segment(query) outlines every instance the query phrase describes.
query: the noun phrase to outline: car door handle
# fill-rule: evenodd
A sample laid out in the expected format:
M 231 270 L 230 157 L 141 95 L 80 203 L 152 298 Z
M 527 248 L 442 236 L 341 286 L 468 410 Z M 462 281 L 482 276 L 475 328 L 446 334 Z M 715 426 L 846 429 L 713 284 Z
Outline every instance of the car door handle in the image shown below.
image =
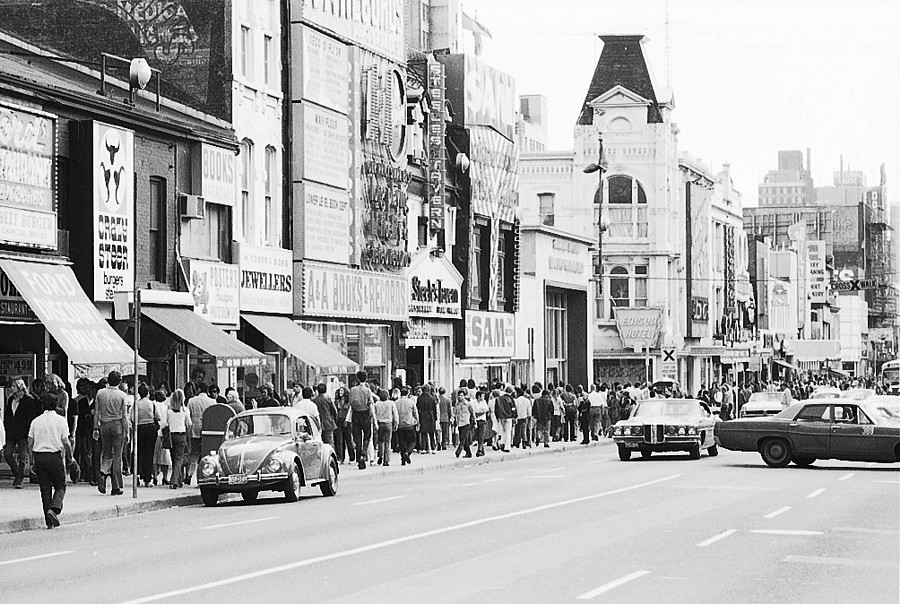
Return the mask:
M 788 425 L 791 427 L 797 427 L 799 424 L 797 422 L 793 422 Z

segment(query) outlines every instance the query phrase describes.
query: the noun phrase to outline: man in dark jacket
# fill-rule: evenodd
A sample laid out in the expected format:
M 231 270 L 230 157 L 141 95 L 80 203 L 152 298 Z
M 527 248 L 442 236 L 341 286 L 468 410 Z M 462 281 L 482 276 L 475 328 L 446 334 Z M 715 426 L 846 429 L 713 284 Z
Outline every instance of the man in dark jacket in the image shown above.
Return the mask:
M 316 388 L 318 394 L 312 399 L 318 408 L 321 425 L 322 435 L 323 442 L 334 445 L 333 433 L 337 426 L 336 418 L 337 414 L 336 407 L 332 399 L 327 393 L 327 386 L 323 383 L 319 383 Z
M 536 443 L 542 440 L 544 447 L 549 448 L 549 439 L 550 425 L 553 415 L 553 404 L 548 390 L 543 389 L 539 398 L 536 399 L 532 408 L 532 414 L 537 424 L 537 438 Z
M 40 406 L 36 399 L 30 396 L 23 380 L 16 378 L 11 389 L 12 393 L 4 404 L 3 422 L 6 441 L 3 451 L 4 457 L 13 474 L 13 486 L 18 489 L 22 488 L 26 468 L 30 471 L 30 463 L 28 463 L 28 435 L 32 421 L 41 414 Z
M 509 452 L 509 448 L 512 438 L 512 427 L 517 415 L 515 403 L 512 395 L 513 391 L 512 387 L 508 386 L 505 392 L 500 393 L 496 400 L 495 408 L 496 412 L 496 416 L 500 425 L 499 442 L 502 452 Z
M 438 415 L 437 401 L 432 392 L 432 387 L 426 384 L 422 389 L 422 393 L 418 396 L 416 405 L 419 417 L 420 429 L 420 450 L 424 453 L 430 452 L 435 455 L 437 446 L 436 431 L 436 423 Z

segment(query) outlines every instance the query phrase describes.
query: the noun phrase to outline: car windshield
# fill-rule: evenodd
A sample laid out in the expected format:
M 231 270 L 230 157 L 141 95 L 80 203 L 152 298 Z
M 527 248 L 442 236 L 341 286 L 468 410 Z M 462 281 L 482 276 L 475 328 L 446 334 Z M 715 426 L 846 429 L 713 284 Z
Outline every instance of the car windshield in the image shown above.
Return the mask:
M 760 392 L 751 394 L 749 402 L 776 402 L 780 403 L 784 401 L 785 397 L 783 393 L 774 391 L 770 392 Z
M 632 417 L 667 416 L 673 416 L 683 418 L 692 418 L 698 414 L 698 403 L 691 401 L 675 401 L 664 399 L 658 399 L 654 400 L 646 400 L 639 403 L 633 412 Z
M 226 440 L 248 436 L 264 436 L 287 435 L 291 434 L 291 425 L 290 418 L 281 414 L 255 414 L 251 415 L 244 415 L 233 418 L 228 425 L 226 432 Z

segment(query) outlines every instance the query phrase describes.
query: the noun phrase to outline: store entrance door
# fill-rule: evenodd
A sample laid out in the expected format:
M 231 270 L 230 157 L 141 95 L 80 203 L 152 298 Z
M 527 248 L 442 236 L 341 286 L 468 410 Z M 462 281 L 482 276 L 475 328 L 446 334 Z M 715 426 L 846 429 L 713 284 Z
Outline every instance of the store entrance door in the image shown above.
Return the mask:
M 406 379 L 408 385 L 423 385 L 426 377 L 425 372 L 425 347 L 418 346 L 407 348 L 406 350 L 407 368 L 406 366 L 407 374 Z

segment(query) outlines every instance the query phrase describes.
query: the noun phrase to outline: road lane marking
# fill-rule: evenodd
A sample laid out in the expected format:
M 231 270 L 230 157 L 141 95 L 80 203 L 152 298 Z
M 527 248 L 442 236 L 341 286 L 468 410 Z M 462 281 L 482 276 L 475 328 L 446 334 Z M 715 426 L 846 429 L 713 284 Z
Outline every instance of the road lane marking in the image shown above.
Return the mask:
M 737 529 L 728 529 L 720 533 L 697 544 L 698 547 L 706 547 L 737 532 Z
M 586 462 L 586 465 L 591 465 L 604 462 L 613 461 L 613 458 L 604 458 L 606 459 L 601 459 L 588 462 Z
M 758 529 L 754 530 L 750 530 L 749 533 L 773 535 L 798 536 L 814 536 L 824 534 L 820 531 L 804 530 L 778 529 Z
M 813 556 L 796 556 L 792 555 L 784 557 L 783 561 L 789 563 L 796 563 L 820 565 L 845 566 L 850 566 L 870 568 L 892 568 L 896 569 L 896 564 L 889 561 L 882 560 L 860 559 L 837 558 Z
M 528 478 L 533 478 L 537 479 L 548 478 L 563 478 L 566 476 L 562 475 L 550 475 L 544 474 L 542 475 L 529 475 L 525 477 Z
M 875 483 L 886 484 L 900 484 L 900 480 L 874 480 L 873 482 Z
M 359 547 L 260 570 L 219 580 L 130 600 L 122 604 L 141 604 L 203 591 L 301 568 L 320 563 L 349 557 L 413 541 L 470 528 L 493 522 L 524 516 L 547 510 L 589 501 L 653 486 L 678 478 L 682 475 L 676 474 L 666 477 L 617 489 L 525 509 L 475 520 L 396 538 Z
M 764 516 L 764 518 L 769 519 L 774 518 L 792 509 L 791 506 L 785 506 L 778 509 Z
M 406 497 L 406 495 L 401 495 L 379 499 L 362 502 L 355 503 L 352 505 L 357 506 L 373 504 L 390 501 L 401 499 Z
M 542 474 L 556 472 L 561 470 L 565 470 L 565 467 L 558 467 L 549 469 L 535 471 L 534 474 Z
M 849 479 L 855 475 L 854 471 L 849 473 L 842 476 L 837 480 L 842 481 Z
M 577 600 L 589 600 L 595 598 L 595 597 L 622 585 L 636 579 L 649 574 L 650 571 L 640 570 L 605 584 L 593 590 L 584 593 L 576 597 Z
M 816 490 L 807 495 L 807 498 L 814 498 L 816 497 L 825 491 L 825 489 L 824 488 L 820 488 Z
M 464 483 L 459 486 L 463 487 L 477 486 L 483 484 L 495 482 L 499 482 L 505 480 L 501 478 L 493 478 L 491 479 L 487 479 L 475 482 L 468 483 Z
M 62 551 L 45 554 L 38 555 L 17 559 L 9 560 L 0 562 L 0 566 L 36 560 L 59 556 L 74 553 L 74 551 L 66 550 L 68 551 Z
M 273 520 L 278 519 L 278 517 L 267 517 L 235 522 L 214 525 L 202 527 L 201 526 L 200 530 L 208 530 L 241 525 L 261 522 Z
M 837 527 L 832 530 L 838 532 L 844 532 L 868 534 L 887 535 L 895 536 L 900 534 L 900 531 L 884 529 L 876 529 L 857 527 Z

